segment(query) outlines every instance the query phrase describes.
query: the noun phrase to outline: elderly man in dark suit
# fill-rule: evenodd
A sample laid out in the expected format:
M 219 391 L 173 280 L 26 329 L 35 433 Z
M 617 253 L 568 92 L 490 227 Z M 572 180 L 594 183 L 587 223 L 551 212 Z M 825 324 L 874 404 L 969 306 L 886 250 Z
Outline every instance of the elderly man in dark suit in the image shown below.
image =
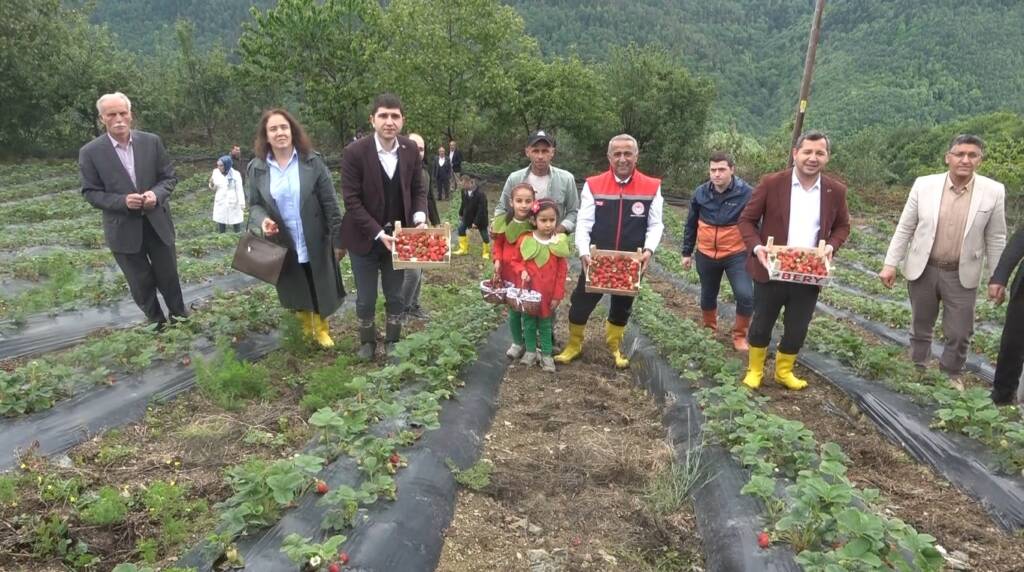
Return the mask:
M 395 244 L 394 223 L 400 220 L 403 226 L 425 226 L 427 206 L 426 183 L 422 180 L 420 155 L 415 142 L 400 135 L 404 122 L 401 100 L 393 94 L 381 94 L 373 101 L 370 120 L 374 128 L 374 134 L 351 143 L 344 149 L 341 165 L 342 196 L 346 211 L 342 223 L 342 247 L 348 250 L 357 290 L 356 310 L 359 321 L 360 348 L 357 355 L 363 359 L 372 359 L 376 350 L 376 328 L 374 322 L 378 277 L 385 297 L 387 318 L 385 334 L 386 352 L 390 352 L 400 337 L 404 303 L 402 296 L 403 272 L 393 268 L 391 254 Z
M 769 280 L 766 241 L 771 235 L 776 245 L 816 247 L 821 239 L 826 242 L 825 251 L 829 258 L 846 240 L 850 231 L 845 184 L 822 173 L 830 157 L 830 143 L 825 134 L 811 130 L 799 137 L 793 150 L 794 168 L 766 175 L 758 184 L 739 218 L 738 225 L 750 255 L 746 268 L 754 281 L 754 311 L 748 335 L 749 349 L 748 370 L 742 383 L 753 390 L 760 386 L 772 330 L 781 310 L 785 308 L 783 335 L 779 343 L 775 363 L 774 381 L 791 390 L 802 390 L 808 383 L 792 374 L 796 358 L 804 342 L 820 290 L 819 286 Z
M 175 232 L 169 209 L 170 196 L 177 182 L 171 161 L 158 135 L 132 129 L 131 102 L 123 93 L 104 94 L 97 102 L 97 111 L 107 131 L 82 147 L 78 156 L 83 197 L 92 205 L 102 211 L 105 239 L 128 283 L 133 299 L 150 321 L 162 326 L 166 319 L 156 296 L 158 289 L 172 318 L 184 318 L 186 314 L 176 263 Z

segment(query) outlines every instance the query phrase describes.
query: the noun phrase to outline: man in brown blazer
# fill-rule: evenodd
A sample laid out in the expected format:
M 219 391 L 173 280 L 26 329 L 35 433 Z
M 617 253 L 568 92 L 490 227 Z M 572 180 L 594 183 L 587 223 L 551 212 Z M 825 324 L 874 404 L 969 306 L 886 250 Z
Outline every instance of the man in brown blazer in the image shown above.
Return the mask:
M 808 383 L 792 374 L 798 352 L 804 342 L 820 290 L 819 286 L 769 280 L 766 240 L 772 236 L 776 245 L 816 247 L 821 239 L 826 242 L 826 255 L 830 258 L 846 240 L 850 231 L 845 185 L 821 173 L 830 158 L 830 141 L 822 132 L 810 131 L 799 137 L 793 150 L 794 168 L 767 175 L 759 182 L 737 223 L 750 255 L 746 266 L 754 281 L 754 312 L 748 336 L 750 348 L 747 372 L 743 384 L 752 389 L 760 387 L 772 330 L 781 310 L 785 307 L 784 330 L 776 355 L 774 380 L 792 390 L 802 390 Z
M 341 165 L 341 186 L 345 212 L 341 233 L 342 247 L 348 250 L 357 290 L 356 310 L 359 321 L 360 348 L 357 355 L 364 360 L 372 359 L 376 350 L 376 331 L 374 322 L 378 277 L 386 300 L 387 321 L 385 335 L 386 351 L 390 352 L 400 336 L 404 303 L 401 292 L 405 272 L 393 268 L 391 255 L 395 242 L 393 235 L 395 222 L 400 221 L 404 227 L 425 226 L 427 206 L 426 183 L 422 180 L 419 153 L 415 142 L 400 135 L 404 122 L 401 100 L 393 94 L 381 94 L 375 99 L 371 108 L 370 121 L 374 128 L 374 135 L 354 141 L 344 148 Z

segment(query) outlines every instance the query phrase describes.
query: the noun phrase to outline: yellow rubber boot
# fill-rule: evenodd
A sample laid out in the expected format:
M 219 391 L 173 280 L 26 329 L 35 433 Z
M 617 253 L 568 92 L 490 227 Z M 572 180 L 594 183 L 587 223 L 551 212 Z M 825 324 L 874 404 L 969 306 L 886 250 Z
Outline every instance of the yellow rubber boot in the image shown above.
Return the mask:
M 335 344 L 329 334 L 329 325 L 326 319 L 323 318 L 315 312 L 311 314 L 315 327 L 317 343 L 323 348 L 332 348 Z
M 798 378 L 792 373 L 797 356 L 796 354 L 785 354 L 779 351 L 776 356 L 775 365 L 775 373 L 774 375 L 775 381 L 791 390 L 800 390 L 806 387 L 807 383 L 805 380 Z
M 561 364 L 565 364 L 569 363 L 578 357 L 582 351 L 582 345 L 584 337 L 585 325 L 580 325 L 569 323 L 569 340 L 563 351 L 554 357 L 554 361 Z
M 624 336 L 624 326 L 619 326 L 606 321 L 605 337 L 607 346 L 612 354 L 615 361 L 615 366 L 620 369 L 628 368 L 629 364 L 629 359 L 622 355 L 620 348 L 622 340 Z
M 459 255 L 459 256 L 468 254 L 469 250 L 469 240 L 468 236 L 460 236 L 458 238 L 459 248 L 452 253 L 455 255 Z
M 748 369 L 745 376 L 742 381 L 743 385 L 751 389 L 757 389 L 761 384 L 764 373 L 764 367 L 767 355 L 767 347 L 760 347 L 750 346 L 748 356 Z
M 487 260 L 491 259 L 490 258 L 490 244 L 488 243 L 483 243 L 482 248 L 482 259 Z
M 314 323 L 311 321 L 312 315 L 309 311 L 296 311 L 295 314 L 298 321 L 301 326 L 303 337 L 307 339 L 313 339 L 316 335 Z

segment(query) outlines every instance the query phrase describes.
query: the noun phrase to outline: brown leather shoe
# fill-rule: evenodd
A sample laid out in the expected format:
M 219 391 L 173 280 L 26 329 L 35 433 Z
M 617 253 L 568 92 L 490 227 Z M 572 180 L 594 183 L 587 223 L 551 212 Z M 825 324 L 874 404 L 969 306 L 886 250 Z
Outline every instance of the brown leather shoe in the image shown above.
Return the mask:
M 702 310 L 702 315 L 703 323 L 704 327 L 711 329 L 713 331 L 717 331 L 717 309 L 713 310 Z
M 734 347 L 736 351 L 748 351 L 750 347 L 747 340 L 747 336 L 751 320 L 751 316 L 746 316 L 736 315 L 734 325 L 731 333 Z

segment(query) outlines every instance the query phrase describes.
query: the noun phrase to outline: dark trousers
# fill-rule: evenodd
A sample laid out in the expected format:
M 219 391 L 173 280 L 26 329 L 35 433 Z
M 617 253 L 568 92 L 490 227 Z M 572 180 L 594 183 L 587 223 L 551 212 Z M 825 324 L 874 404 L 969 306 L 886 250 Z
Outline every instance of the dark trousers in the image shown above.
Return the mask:
M 402 287 L 404 280 L 404 271 L 393 269 L 391 252 L 377 239 L 368 254 L 361 255 L 349 252 L 350 260 L 357 291 L 356 307 L 357 317 L 364 322 L 373 322 L 375 314 L 378 278 L 386 301 L 386 312 L 389 317 L 399 316 L 405 311 L 405 302 L 402 297 Z
M 571 324 L 584 325 L 604 295 L 600 293 L 586 293 L 585 288 L 585 276 L 581 271 L 578 283 L 571 296 L 571 303 L 569 311 L 569 320 Z M 610 308 L 607 321 L 618 326 L 626 326 L 630 316 L 634 298 L 627 296 L 610 295 Z
M 480 234 L 482 242 L 486 244 L 489 243 L 489 235 L 488 228 L 486 225 L 482 227 L 478 227 Z M 467 232 L 470 228 L 464 223 L 460 223 L 457 232 L 460 237 L 466 236 Z
M 749 344 L 754 347 L 767 347 L 770 343 L 772 331 L 781 310 L 785 307 L 783 336 L 778 345 L 778 352 L 789 354 L 797 354 L 805 341 L 810 321 L 813 315 L 820 290 L 817 286 L 776 281 L 770 281 L 766 283 L 754 283 L 754 311 L 748 335 Z
M 162 296 L 170 314 L 175 317 L 183 317 L 187 315 L 183 299 L 177 267 L 175 245 L 165 245 L 147 219 L 143 216 L 143 236 L 141 250 L 136 253 L 113 253 L 114 258 L 126 278 L 133 300 L 151 322 L 165 322 L 165 317 L 156 296 L 158 289 Z
M 452 180 L 449 178 L 437 178 L 438 195 L 440 200 L 447 200 L 450 198 L 452 186 Z
M 1017 390 L 1024 363 L 1024 285 L 1021 285 L 1012 297 L 1007 307 L 1005 322 L 1001 338 L 1000 348 L 994 378 L 994 394 L 1005 400 L 1010 400 Z
M 221 223 L 217 223 L 218 233 L 225 233 L 228 225 Z M 241 224 L 230 225 L 233 231 L 237 233 L 241 231 Z
M 702 310 L 713 310 L 717 308 L 721 281 L 723 273 L 727 274 L 736 302 L 736 314 L 743 316 L 750 316 L 754 309 L 752 280 L 746 270 L 747 252 L 741 252 L 728 257 L 717 259 L 709 257 L 698 251 L 694 251 L 694 258 L 701 285 L 700 304 Z

